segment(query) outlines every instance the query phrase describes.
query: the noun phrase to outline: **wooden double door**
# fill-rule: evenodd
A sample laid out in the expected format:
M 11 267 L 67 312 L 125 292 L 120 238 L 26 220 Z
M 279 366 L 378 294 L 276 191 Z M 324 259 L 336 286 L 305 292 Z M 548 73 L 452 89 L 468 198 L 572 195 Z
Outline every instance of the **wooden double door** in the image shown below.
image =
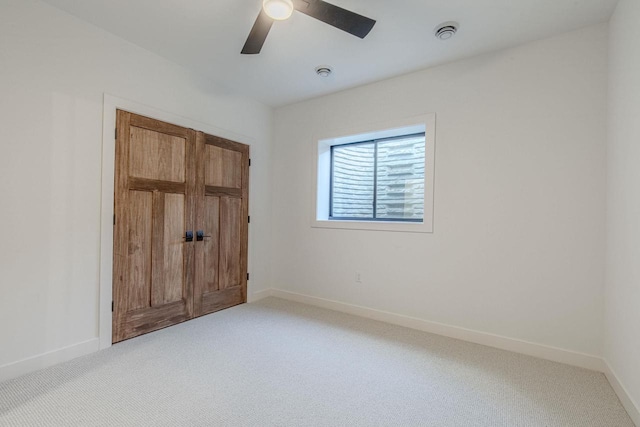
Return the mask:
M 116 138 L 113 303 L 113 343 L 241 303 L 246 302 L 248 231 L 248 182 L 249 146 L 124 111 L 117 110 Z

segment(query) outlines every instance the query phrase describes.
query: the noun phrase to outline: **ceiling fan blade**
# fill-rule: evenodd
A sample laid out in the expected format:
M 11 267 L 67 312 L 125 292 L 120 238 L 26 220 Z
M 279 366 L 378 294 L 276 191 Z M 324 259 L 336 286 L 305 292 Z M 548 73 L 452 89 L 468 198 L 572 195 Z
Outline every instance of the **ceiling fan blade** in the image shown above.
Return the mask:
M 293 0 L 294 8 L 298 11 L 340 29 L 360 38 L 364 38 L 372 29 L 376 21 L 326 2 L 322 0 Z
M 243 54 L 259 54 L 264 43 L 273 23 L 273 19 L 268 16 L 262 8 L 252 28 L 241 52 Z

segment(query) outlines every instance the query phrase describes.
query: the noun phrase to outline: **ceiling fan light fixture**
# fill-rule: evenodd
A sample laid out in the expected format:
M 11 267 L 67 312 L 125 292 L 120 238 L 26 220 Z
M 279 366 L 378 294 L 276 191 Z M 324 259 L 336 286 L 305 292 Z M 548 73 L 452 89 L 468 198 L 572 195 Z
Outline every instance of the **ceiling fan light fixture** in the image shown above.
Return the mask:
M 294 9 L 292 0 L 263 0 L 263 8 L 266 14 L 271 18 L 275 20 L 286 20 L 291 16 Z

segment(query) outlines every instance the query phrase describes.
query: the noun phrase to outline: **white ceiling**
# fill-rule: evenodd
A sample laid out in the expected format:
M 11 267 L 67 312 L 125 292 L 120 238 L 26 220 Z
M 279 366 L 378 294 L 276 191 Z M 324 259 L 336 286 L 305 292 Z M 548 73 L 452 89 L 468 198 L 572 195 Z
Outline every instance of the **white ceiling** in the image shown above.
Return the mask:
M 275 22 L 260 55 L 241 55 L 240 51 L 261 7 L 262 0 L 43 0 L 140 46 L 171 60 L 228 88 L 272 106 L 279 106 L 489 51 L 516 45 L 609 20 L 617 0 L 330 0 L 331 3 L 377 20 L 372 32 L 362 40 L 296 11 L 289 21 Z M 453 39 L 443 42 L 434 38 L 433 29 L 444 21 L 458 21 L 461 29 Z M 317 65 L 330 65 L 335 72 L 328 78 L 317 77 L 314 70 Z

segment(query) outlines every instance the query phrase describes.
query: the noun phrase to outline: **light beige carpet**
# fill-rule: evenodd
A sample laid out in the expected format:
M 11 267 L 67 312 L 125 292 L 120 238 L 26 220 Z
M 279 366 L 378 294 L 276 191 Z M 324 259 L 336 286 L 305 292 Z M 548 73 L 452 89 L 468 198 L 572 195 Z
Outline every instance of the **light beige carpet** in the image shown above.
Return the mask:
M 630 427 L 634 426 L 603 375 L 599 373 L 295 303 L 270 298 L 257 303 L 239 306 L 115 345 L 107 350 L 0 384 L 0 426 L 438 426 L 523 426 Z

